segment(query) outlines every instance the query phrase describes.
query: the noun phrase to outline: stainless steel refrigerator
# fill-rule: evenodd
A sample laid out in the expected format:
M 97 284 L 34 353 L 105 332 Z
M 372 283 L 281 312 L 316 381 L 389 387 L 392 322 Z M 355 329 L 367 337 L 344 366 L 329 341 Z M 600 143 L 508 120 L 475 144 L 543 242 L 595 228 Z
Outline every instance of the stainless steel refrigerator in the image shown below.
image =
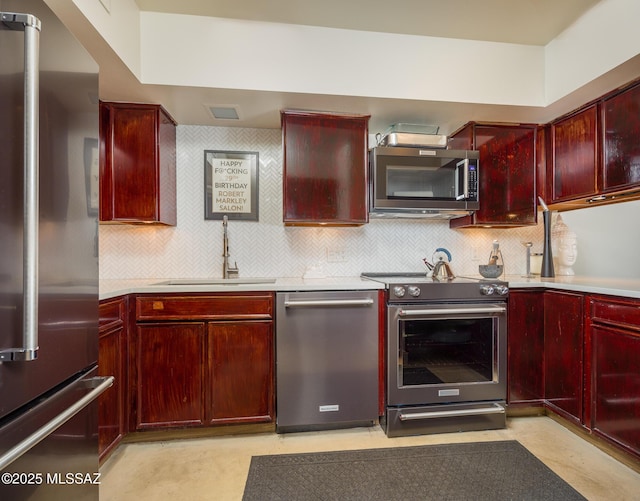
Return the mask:
M 98 265 L 97 212 L 98 84 L 97 65 L 42 0 L 0 0 L 0 283 L 0 499 L 98 499 L 97 396 L 111 385 L 112 379 L 97 376 L 98 340 Z

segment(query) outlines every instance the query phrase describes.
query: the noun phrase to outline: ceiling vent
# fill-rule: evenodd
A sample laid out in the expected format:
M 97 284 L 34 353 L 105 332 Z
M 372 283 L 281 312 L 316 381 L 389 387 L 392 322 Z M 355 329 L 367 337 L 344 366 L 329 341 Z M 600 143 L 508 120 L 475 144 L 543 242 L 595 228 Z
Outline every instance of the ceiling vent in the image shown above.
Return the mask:
M 208 106 L 209 111 L 215 119 L 226 120 L 239 120 L 239 115 L 237 107 L 232 105 L 214 105 L 212 106 Z

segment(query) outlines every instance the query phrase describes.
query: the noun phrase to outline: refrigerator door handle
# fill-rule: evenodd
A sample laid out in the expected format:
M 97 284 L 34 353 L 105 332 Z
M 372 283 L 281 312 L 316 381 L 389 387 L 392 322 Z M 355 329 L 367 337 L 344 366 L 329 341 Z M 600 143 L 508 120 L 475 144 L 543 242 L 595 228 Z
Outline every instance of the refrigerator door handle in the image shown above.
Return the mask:
M 114 380 L 113 376 L 97 377 L 90 379 L 91 385 L 98 384 L 91 391 L 37 430 L 19 443 L 0 456 L 0 471 L 34 447 L 44 439 L 50 435 L 61 426 L 72 418 L 93 401 L 113 384 Z
M 39 37 L 41 25 L 39 18 L 29 14 L 1 12 L 0 17 L 0 29 L 9 29 L 24 32 L 24 177 L 23 264 L 23 335 L 22 346 L 0 351 L 0 362 L 17 361 L 29 361 L 37 358 L 38 350 L 38 282 L 39 208 Z

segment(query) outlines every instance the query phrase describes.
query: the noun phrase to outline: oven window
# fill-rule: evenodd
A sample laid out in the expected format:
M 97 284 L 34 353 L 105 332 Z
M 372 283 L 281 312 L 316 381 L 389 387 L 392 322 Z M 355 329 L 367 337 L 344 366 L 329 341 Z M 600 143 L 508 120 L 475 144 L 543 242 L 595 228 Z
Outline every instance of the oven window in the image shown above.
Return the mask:
M 399 373 L 401 386 L 427 385 L 432 384 L 485 382 L 494 381 L 494 364 L 496 349 L 494 345 L 494 318 L 479 318 L 475 319 L 463 319 L 399 320 L 400 334 Z

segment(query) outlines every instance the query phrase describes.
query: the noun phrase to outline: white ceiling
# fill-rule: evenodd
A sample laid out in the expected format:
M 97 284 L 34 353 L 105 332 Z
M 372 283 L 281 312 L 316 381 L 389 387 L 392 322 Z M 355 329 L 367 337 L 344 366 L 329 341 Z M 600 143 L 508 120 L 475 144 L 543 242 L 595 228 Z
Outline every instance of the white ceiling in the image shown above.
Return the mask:
M 294 24 L 368 31 L 538 45 L 545 45 L 600 0 L 359 0 L 140 0 L 136 0 L 140 10 Z
M 513 43 L 544 46 L 600 0 L 398 0 L 390 1 L 374 0 L 135 0 L 141 10 L 248 20 L 309 25 L 323 27 Z M 370 128 L 372 132 L 382 131 L 395 122 L 439 124 L 444 134 L 468 121 L 546 122 L 597 96 L 574 94 L 546 109 L 464 103 L 420 102 L 406 100 L 226 89 L 140 85 L 122 63 L 111 55 L 101 60 L 100 98 L 108 100 L 161 102 L 180 124 L 275 128 L 280 127 L 279 109 L 300 108 L 333 111 L 340 110 L 371 115 Z M 234 103 L 251 118 L 238 121 L 218 120 L 203 112 L 204 103 Z M 103 51 L 92 51 L 98 59 Z M 601 83 L 592 93 L 607 85 Z

